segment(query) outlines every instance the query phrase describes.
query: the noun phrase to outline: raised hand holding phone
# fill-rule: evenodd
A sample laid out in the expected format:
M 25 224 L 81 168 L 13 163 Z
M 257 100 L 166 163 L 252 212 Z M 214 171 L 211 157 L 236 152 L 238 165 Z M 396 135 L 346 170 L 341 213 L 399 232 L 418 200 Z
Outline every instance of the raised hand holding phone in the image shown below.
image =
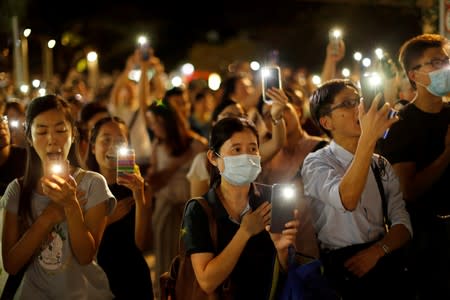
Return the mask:
M 334 28 L 329 31 L 329 47 L 331 47 L 331 52 L 330 54 L 334 56 L 339 58 L 339 60 L 343 58 L 345 52 L 343 46 L 342 32 L 339 28 Z
M 119 183 L 123 177 L 127 178 L 127 176 L 135 173 L 135 153 L 134 149 L 123 146 L 118 148 L 117 153 L 117 182 Z
M 272 104 L 273 100 L 267 93 L 268 90 L 274 87 L 278 89 L 282 89 L 281 78 L 281 72 L 279 67 L 277 66 L 266 66 L 261 69 L 262 89 L 262 93 L 263 101 L 268 104 Z
M 138 45 L 140 52 L 141 58 L 143 61 L 147 61 L 150 59 L 151 55 L 151 50 L 150 43 L 149 39 L 145 36 L 140 36 L 138 39 Z

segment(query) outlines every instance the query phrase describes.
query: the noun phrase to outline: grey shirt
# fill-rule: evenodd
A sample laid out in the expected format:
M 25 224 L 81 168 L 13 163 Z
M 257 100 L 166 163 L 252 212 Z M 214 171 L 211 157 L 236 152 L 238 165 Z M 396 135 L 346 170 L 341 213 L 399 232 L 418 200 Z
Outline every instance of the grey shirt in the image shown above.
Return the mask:
M 54 226 L 53 230 L 49 234 L 47 240 L 42 243 L 41 247 L 32 259 L 26 271 L 21 285 L 15 299 L 112 299 L 106 274 L 94 261 L 87 265 L 80 265 L 72 252 L 68 232 L 67 222 L 65 221 Z M 107 201 L 110 214 L 115 207 L 116 200 L 110 191 L 104 177 L 96 172 L 87 171 L 78 186 L 78 190 L 84 191 L 86 203 L 82 208 L 84 213 L 99 203 Z M 20 194 L 20 185 L 17 178 L 8 185 L 5 192 L 6 208 L 8 212 L 17 214 Z M 32 197 L 32 212 L 34 217 L 38 217 L 51 201 L 47 196 L 33 192 Z

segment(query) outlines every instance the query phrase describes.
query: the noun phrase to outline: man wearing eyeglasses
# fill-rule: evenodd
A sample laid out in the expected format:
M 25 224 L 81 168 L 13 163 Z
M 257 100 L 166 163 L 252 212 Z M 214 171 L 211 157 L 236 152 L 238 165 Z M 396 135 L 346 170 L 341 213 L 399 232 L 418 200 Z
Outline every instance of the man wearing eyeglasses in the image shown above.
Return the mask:
M 305 196 L 309 199 L 314 224 L 320 244 L 321 255 L 326 276 L 344 300 L 355 299 L 412 299 L 405 289 L 407 278 L 399 258 L 400 249 L 411 239 L 412 231 L 409 217 L 400 191 L 398 179 L 389 163 L 382 157 L 374 153 L 377 141 L 392 124 L 398 121 L 397 117 L 389 118 L 390 106 L 386 103 L 378 110 L 381 94 L 376 97 L 367 111 L 356 86 L 349 80 L 336 79 L 326 82 L 313 93 L 310 103 L 312 118 L 331 139 L 330 144 L 310 154 L 305 158 L 302 169 Z M 378 187 L 378 179 L 382 187 Z
M 399 113 L 400 121 L 393 125 L 386 139 L 380 142 L 380 151 L 391 163 L 400 180 L 400 184 L 407 207 L 410 214 L 414 232 L 412 243 L 413 265 L 412 271 L 417 280 L 411 284 L 418 288 L 420 299 L 450 299 L 450 110 L 450 106 L 443 99 L 450 91 L 450 64 L 447 50 L 448 42 L 444 37 L 434 34 L 423 34 L 406 41 L 400 49 L 399 59 L 410 82 L 417 94 L 413 101 L 403 108 Z

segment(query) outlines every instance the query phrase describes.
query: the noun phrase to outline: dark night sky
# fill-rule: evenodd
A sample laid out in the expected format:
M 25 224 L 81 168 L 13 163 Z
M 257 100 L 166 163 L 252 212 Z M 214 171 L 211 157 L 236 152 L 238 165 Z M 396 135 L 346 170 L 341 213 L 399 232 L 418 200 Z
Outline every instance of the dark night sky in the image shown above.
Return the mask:
M 79 36 L 79 43 L 73 47 L 55 49 L 55 69 L 61 71 L 69 66 L 85 47 L 91 47 L 99 52 L 101 68 L 108 71 L 122 67 L 127 55 L 133 50 L 136 35 L 141 32 L 146 32 L 151 36 L 156 53 L 169 69 L 187 59 L 192 47 L 201 43 L 217 46 L 225 45 L 236 36 L 244 36 L 255 44 L 255 58 L 261 58 L 272 49 L 278 49 L 280 53 L 280 64 L 287 64 L 298 67 L 303 66 L 313 71 L 317 71 L 321 65 L 325 52 L 329 29 L 338 24 L 344 31 L 344 37 L 347 48 L 346 62 L 350 65 L 353 51 L 358 50 L 367 53 L 377 46 L 381 46 L 395 56 L 402 42 L 412 36 L 421 33 L 421 13 L 419 9 L 410 5 L 364 5 L 357 1 L 340 1 L 346 4 L 340 4 L 335 1 L 267 0 L 250 3 L 244 0 L 212 1 L 211 7 L 195 2 L 134 0 L 122 1 L 99 1 L 92 0 L 64 1 L 36 0 L 32 1 L 2 0 L 12 2 L 17 1 L 26 3 L 19 13 L 21 27 L 31 26 L 33 37 L 30 41 L 30 49 L 36 54 L 30 60 L 30 67 L 39 68 L 40 52 L 39 38 L 48 37 L 59 38 L 63 32 L 71 31 Z M 212 33 L 216 33 L 217 39 L 211 39 Z M 362 1 L 375 3 L 378 1 Z

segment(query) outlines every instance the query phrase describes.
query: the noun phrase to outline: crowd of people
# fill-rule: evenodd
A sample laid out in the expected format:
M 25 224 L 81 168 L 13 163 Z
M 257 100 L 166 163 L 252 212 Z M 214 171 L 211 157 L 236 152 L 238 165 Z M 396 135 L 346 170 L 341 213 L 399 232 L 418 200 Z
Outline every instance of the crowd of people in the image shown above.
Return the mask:
M 363 77 L 339 78 L 336 68 L 345 55 L 345 41 L 327 47 L 320 86 L 306 84 L 292 68 L 281 66 L 282 86 L 264 91 L 273 100 L 270 104 L 263 101 L 261 82 L 246 63 L 235 64 L 225 76 L 220 88 L 213 92 L 203 80 L 194 80 L 179 87 L 167 88 L 164 65 L 150 48 L 147 57 L 137 50 L 126 58 L 123 69 L 105 90 L 89 90 L 82 73 L 71 72 L 54 93 L 25 100 L 4 89 L 0 95 L 0 183 L 4 215 L 1 247 L 3 268 L 9 274 L 1 299 L 70 299 L 160 299 L 159 276 L 167 270 L 178 252 L 180 236 L 192 264 L 199 285 L 205 293 L 216 293 L 227 282 L 234 299 L 276 299 L 281 293 L 288 268 L 290 248 L 308 257 L 320 258 L 324 265 L 324 275 L 340 299 L 450 299 L 450 205 L 447 197 L 450 178 L 450 108 L 446 98 L 450 91 L 450 62 L 447 39 L 437 34 L 423 34 L 407 40 L 399 50 L 398 67 L 390 59 L 389 75 L 383 65 L 378 66 L 385 77 L 383 88 L 372 100 L 363 97 L 360 81 Z M 270 231 L 272 199 L 266 192 L 274 183 L 292 183 L 296 189 L 296 206 L 280 234 Z M 134 149 L 134 172 L 117 176 L 117 159 L 121 146 Z M 212 208 L 217 228 L 217 243 L 213 243 L 206 213 L 197 201 L 186 207 L 187 199 L 203 196 Z M 155 256 L 154 278 L 145 257 L 149 252 Z M 135 81 L 128 74 L 138 67 L 141 76 Z M 51 169 L 58 162 L 62 170 Z

